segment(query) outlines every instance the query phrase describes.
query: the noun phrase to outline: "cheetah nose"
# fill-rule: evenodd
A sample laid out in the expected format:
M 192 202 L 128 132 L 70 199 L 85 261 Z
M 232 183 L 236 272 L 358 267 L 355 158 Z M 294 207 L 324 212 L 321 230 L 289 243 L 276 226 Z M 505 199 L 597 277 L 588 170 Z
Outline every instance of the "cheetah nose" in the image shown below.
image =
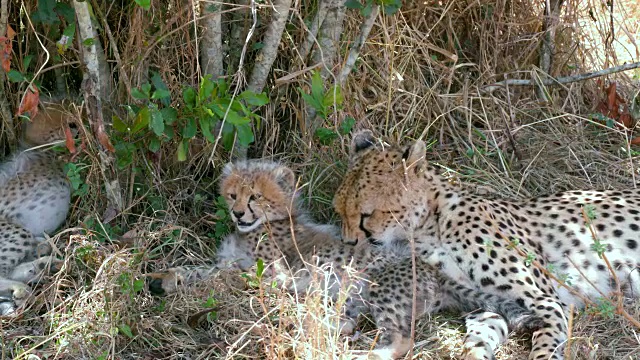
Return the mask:
M 238 219 L 239 219 L 246 213 L 243 211 L 233 211 L 234 216 Z

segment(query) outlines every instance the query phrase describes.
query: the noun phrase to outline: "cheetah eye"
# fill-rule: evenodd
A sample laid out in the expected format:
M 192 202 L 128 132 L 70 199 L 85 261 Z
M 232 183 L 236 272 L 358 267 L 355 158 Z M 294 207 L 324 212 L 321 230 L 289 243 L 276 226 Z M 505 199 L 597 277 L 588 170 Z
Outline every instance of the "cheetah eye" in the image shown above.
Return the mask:
M 230 194 L 228 195 L 232 200 L 236 200 L 236 194 Z
M 372 213 L 361 213 L 361 217 L 364 219 L 365 218 L 371 217 L 372 215 Z
M 255 193 L 257 194 L 252 194 L 249 199 L 249 201 L 263 200 L 263 195 L 260 193 Z

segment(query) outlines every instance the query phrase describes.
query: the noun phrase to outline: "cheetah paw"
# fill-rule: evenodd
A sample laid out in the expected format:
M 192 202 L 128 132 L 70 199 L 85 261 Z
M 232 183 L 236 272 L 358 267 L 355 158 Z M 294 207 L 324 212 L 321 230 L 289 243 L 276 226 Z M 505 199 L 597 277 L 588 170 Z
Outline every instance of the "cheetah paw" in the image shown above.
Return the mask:
M 185 277 L 185 273 L 184 269 L 180 268 L 171 268 L 166 271 L 167 272 L 150 274 L 147 276 L 151 279 L 148 284 L 150 292 L 155 295 L 163 295 L 172 293 L 177 291 L 179 285 L 183 282 Z
M 16 310 L 24 305 L 30 297 L 31 293 L 31 290 L 29 286 L 25 284 L 17 282 L 11 282 L 4 290 L 0 291 L 0 316 L 9 316 L 15 314 Z

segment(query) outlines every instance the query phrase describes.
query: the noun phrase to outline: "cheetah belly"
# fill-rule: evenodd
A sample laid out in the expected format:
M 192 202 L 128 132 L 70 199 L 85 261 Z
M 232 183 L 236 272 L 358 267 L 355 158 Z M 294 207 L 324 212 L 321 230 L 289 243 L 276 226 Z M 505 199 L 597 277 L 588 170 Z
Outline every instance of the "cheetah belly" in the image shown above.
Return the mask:
M 0 191 L 0 214 L 25 228 L 35 236 L 42 236 L 43 233 L 52 234 L 65 220 L 70 207 L 70 189 L 68 184 L 62 176 L 46 178 L 31 177 L 27 175 L 23 176 L 19 175 L 9 181 L 5 187 Z M 10 189 L 18 189 L 16 192 Z

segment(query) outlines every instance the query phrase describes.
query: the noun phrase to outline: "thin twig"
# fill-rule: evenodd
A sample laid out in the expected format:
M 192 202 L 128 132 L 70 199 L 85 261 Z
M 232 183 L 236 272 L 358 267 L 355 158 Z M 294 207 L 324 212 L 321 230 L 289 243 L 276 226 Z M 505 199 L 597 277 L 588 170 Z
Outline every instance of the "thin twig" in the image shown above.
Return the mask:
M 349 54 L 345 63 L 338 77 L 338 84 L 342 85 L 346 80 L 357 60 L 361 49 L 369 35 L 372 29 L 379 12 L 379 6 L 375 5 L 369 15 L 361 25 L 359 35 L 349 51 Z
M 568 76 L 564 77 L 544 79 L 538 80 L 545 85 L 553 85 L 564 84 L 586 80 L 611 74 L 624 71 L 640 68 L 640 62 L 633 63 L 630 63 L 596 71 L 575 75 Z M 506 85 L 519 86 L 528 86 L 537 85 L 537 81 L 525 79 L 507 79 L 507 80 L 483 87 L 481 91 L 491 92 L 497 89 L 505 87 Z

